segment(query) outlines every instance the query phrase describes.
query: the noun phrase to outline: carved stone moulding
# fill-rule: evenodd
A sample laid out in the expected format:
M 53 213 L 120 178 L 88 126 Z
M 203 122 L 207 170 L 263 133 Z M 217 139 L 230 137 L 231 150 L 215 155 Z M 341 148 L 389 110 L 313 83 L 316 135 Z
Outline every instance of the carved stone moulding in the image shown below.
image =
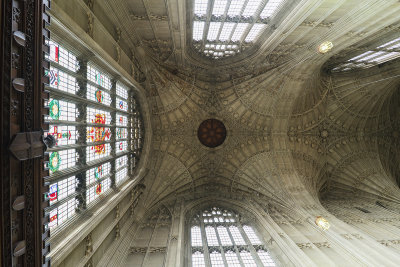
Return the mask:
M 200 141 L 203 145 L 208 147 L 213 148 L 220 146 L 225 141 L 227 132 L 224 124 L 220 121 L 216 119 L 207 119 L 201 123 L 198 129 L 198 137 Z

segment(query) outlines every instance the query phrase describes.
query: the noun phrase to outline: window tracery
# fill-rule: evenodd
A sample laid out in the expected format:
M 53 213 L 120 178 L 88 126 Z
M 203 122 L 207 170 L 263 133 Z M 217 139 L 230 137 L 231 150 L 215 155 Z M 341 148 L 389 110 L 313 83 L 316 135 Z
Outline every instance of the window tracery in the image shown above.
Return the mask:
M 240 266 L 244 267 L 261 266 L 276 266 L 265 246 L 251 226 L 247 225 L 242 225 L 239 219 L 239 215 L 231 211 L 216 207 L 212 207 L 196 214 L 192 221 L 190 231 L 191 259 L 191 267 L 213 266 L 232 267 Z
M 213 1 L 209 0 L 194 0 L 193 33 L 193 37 L 194 47 L 202 54 L 213 59 L 217 59 L 234 55 L 242 51 L 253 44 L 260 35 L 267 27 L 267 22 L 279 11 L 280 7 L 284 4 L 285 0 L 217 0 Z
M 139 158 L 142 145 L 143 131 L 142 123 L 137 103 L 129 92 L 130 88 L 119 81 L 115 81 L 105 72 L 91 62 L 79 59 L 74 53 L 53 40 L 48 40 L 49 52 L 45 57 L 50 63 L 50 67 L 45 74 L 50 78 L 46 89 L 50 91 L 50 98 L 44 103 L 49 109 L 49 115 L 44 118 L 49 124 L 49 135 L 53 135 L 56 140 L 56 146 L 49 150 L 49 162 L 45 165 L 49 170 L 49 191 L 45 195 L 51 205 L 45 210 L 49 215 L 49 227 L 51 231 L 58 231 L 58 227 L 73 216 L 77 216 L 77 211 L 89 208 L 89 204 L 109 192 L 112 187 L 118 186 L 128 178 L 128 170 L 133 170 Z

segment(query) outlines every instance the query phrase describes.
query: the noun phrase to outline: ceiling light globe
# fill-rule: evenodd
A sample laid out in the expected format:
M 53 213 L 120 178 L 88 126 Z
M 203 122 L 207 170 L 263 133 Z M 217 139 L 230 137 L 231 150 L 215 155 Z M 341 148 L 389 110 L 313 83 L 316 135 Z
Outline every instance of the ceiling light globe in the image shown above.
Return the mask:
M 330 51 L 333 47 L 333 46 L 332 42 L 328 41 L 321 43 L 320 46 L 318 48 L 319 53 L 324 54 Z
M 315 222 L 317 226 L 324 230 L 328 230 L 330 227 L 330 223 L 324 218 L 320 216 L 317 216 Z

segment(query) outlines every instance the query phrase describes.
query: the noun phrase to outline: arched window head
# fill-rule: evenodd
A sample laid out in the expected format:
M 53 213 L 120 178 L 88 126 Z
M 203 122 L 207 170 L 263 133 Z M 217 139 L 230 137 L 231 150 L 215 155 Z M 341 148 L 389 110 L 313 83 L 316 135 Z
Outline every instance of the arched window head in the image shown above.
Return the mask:
M 200 212 L 193 217 L 190 227 L 191 262 L 190 266 L 195 267 L 241 267 L 276 266 L 267 249 L 263 241 L 252 226 L 248 225 L 242 225 L 239 220 L 239 215 L 232 211 L 216 207 L 211 207 Z

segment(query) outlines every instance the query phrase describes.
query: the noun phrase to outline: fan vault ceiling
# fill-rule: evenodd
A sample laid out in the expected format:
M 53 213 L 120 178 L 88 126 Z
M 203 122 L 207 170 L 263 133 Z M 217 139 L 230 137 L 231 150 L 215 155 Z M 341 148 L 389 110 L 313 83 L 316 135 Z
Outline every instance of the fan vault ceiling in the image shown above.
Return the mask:
M 400 34 L 400 2 L 384 0 L 324 0 L 292 0 L 268 26 L 252 47 L 237 55 L 220 60 L 206 58 L 197 52 L 192 44 L 192 0 L 98 0 L 115 25 L 122 30 L 123 42 L 131 48 L 143 74 L 142 84 L 146 91 L 152 114 L 153 142 L 147 182 L 146 204 L 150 206 L 169 196 L 187 193 L 195 195 L 214 188 L 225 188 L 228 192 L 243 191 L 269 198 L 282 203 L 291 203 L 300 199 L 306 203 L 308 197 L 319 200 L 340 198 L 359 192 L 376 195 L 398 201 L 393 192 L 398 189 L 399 165 L 399 107 L 400 63 L 398 59 L 371 68 L 331 74 L 332 68 L 359 53 L 380 39 L 389 39 Z M 207 148 L 197 140 L 197 129 L 201 122 L 213 117 L 223 122 L 228 132 L 225 142 L 216 148 Z M 327 54 L 318 54 L 318 45 L 327 40 L 332 41 L 335 47 Z

